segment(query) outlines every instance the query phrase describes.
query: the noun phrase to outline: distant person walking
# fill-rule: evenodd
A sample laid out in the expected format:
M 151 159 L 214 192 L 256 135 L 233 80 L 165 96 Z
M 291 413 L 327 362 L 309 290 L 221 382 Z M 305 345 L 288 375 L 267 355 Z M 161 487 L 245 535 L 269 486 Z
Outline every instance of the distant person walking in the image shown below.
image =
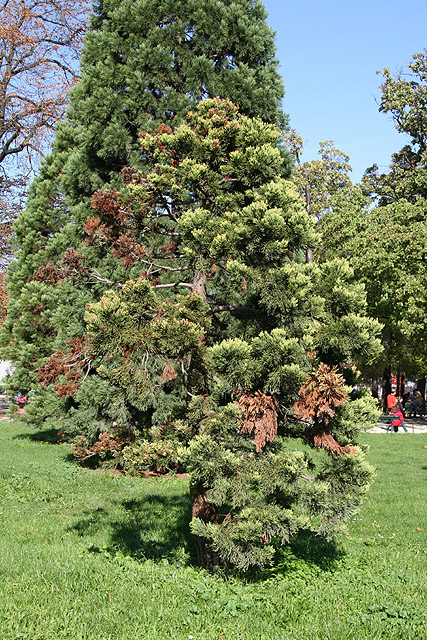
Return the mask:
M 409 418 L 411 418 L 413 414 L 414 419 L 416 416 L 416 404 L 417 396 L 414 390 L 413 389 L 409 395 L 409 399 L 410 403 L 408 414 Z
M 415 393 L 416 394 L 415 405 L 416 410 L 418 413 L 420 418 L 422 418 L 424 414 L 424 402 L 423 397 L 420 391 L 417 390 Z

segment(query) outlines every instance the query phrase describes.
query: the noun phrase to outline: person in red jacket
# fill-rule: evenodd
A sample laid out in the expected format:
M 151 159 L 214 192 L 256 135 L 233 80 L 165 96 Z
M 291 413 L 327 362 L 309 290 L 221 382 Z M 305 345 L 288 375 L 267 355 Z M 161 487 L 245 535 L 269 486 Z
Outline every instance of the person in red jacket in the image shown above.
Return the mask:
M 25 410 L 24 406 L 29 402 L 28 397 L 19 393 L 19 395 L 17 395 L 17 400 L 16 400 L 18 407 L 17 413 L 20 414 L 25 414 Z
M 400 404 L 401 403 L 396 400 L 395 404 L 388 408 L 392 416 L 392 425 L 394 432 L 397 432 L 399 425 L 403 427 L 405 434 L 407 430 L 404 420 L 404 416 Z M 386 399 L 388 400 L 390 396 Z
M 397 404 L 397 399 L 394 393 L 392 391 L 387 397 L 387 407 L 389 410 Z

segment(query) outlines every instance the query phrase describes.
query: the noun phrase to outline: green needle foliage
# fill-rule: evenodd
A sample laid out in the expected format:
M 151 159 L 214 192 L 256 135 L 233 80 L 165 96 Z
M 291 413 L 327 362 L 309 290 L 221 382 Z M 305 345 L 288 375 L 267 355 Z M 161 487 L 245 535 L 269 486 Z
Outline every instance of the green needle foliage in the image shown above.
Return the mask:
M 373 473 L 357 444 L 357 435 L 375 419 L 376 409 L 368 398 L 349 403 L 343 373 L 350 380 L 357 359 L 372 359 L 380 349 L 378 323 L 366 317 L 364 288 L 349 284 L 353 274 L 345 262 L 337 260 L 319 267 L 305 262 L 306 250 L 317 241 L 312 223 L 292 183 L 280 177 L 283 160 L 278 147 L 281 132 L 273 125 L 242 115 L 230 100 L 206 99 L 187 115 L 186 123 L 173 128 L 165 125 L 141 137 L 141 148 L 149 169 L 126 169 L 123 190 L 103 190 L 93 195 L 93 214 L 85 225 L 88 246 L 121 258 L 130 268 L 138 266 L 140 277 L 117 285 L 87 307 L 85 343 L 66 354 L 56 354 L 40 373 L 71 401 L 69 415 L 79 422 L 87 409 L 84 398 L 90 397 L 92 371 L 117 390 L 117 397 L 124 399 L 127 416 L 116 426 L 133 441 L 122 449 L 123 468 L 142 472 L 154 451 L 185 467 L 191 475 L 192 530 L 196 537 L 200 563 L 208 567 L 235 565 L 242 569 L 272 563 L 276 544 L 285 544 L 302 528 L 330 537 L 338 533 L 360 503 Z M 310 455 L 301 438 L 314 452 Z

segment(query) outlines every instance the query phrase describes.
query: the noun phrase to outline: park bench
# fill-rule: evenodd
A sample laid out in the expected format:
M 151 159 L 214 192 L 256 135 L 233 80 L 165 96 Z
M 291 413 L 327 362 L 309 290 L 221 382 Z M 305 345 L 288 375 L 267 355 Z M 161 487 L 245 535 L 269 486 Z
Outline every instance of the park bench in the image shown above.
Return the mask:
M 378 422 L 388 425 L 387 426 L 387 431 L 391 430 L 392 425 L 392 421 L 393 419 L 391 415 L 387 414 L 383 414 L 379 417 Z

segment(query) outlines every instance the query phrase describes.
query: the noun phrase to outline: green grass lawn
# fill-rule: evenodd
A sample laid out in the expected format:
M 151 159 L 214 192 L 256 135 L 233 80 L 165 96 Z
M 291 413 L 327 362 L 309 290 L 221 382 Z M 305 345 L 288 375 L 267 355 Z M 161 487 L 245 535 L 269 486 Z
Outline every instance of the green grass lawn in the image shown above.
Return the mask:
M 318 540 L 300 540 L 282 551 L 275 569 L 246 576 L 209 574 L 195 565 L 193 544 L 189 533 L 188 481 L 184 479 L 119 477 L 77 468 L 71 460 L 68 444 L 54 445 L 36 441 L 23 424 L 0 422 L 0 639 L 5 640 L 165 640 L 303 640 L 386 639 L 418 640 L 427 637 L 426 624 L 427 565 L 426 558 L 426 501 L 427 435 L 364 435 L 364 442 L 372 446 L 368 458 L 377 469 L 377 478 L 362 509 L 349 526 L 349 533 L 332 546 Z

